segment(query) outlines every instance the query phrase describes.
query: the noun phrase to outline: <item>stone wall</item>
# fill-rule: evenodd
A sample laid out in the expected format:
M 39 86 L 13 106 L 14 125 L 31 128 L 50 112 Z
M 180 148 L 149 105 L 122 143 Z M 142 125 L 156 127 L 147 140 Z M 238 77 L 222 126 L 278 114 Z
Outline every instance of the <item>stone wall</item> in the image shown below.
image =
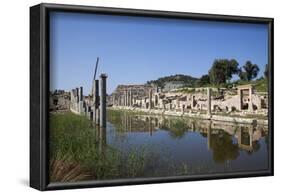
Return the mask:
M 50 111 L 67 110 L 69 110 L 70 106 L 70 93 L 62 90 L 58 91 L 50 92 L 49 99 L 49 107 Z
M 255 92 L 251 85 L 246 85 L 244 86 L 240 86 L 236 89 L 226 89 L 219 91 L 217 89 L 209 88 L 201 88 L 197 90 L 195 89 L 191 92 L 165 92 L 149 88 L 148 92 L 142 93 L 141 97 L 136 95 L 136 94 L 132 96 L 128 95 L 128 91 L 131 91 L 130 86 L 123 86 L 124 95 L 116 96 L 116 98 L 112 105 L 113 106 L 136 107 L 144 109 L 150 109 L 169 110 L 179 112 L 200 111 L 204 111 L 209 114 L 214 113 L 224 113 L 237 112 L 237 113 L 245 111 L 252 114 L 261 114 L 266 115 L 267 113 L 268 99 L 267 94 L 260 94 Z M 134 103 L 127 103 L 128 99 Z M 213 89 L 216 92 L 212 93 Z M 120 87 L 118 90 L 120 91 Z

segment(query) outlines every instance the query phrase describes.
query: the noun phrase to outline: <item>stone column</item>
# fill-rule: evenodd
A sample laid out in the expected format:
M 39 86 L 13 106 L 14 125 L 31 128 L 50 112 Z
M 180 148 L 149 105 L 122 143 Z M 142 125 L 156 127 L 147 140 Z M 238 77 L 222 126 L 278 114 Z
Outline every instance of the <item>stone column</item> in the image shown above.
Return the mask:
M 158 106 L 158 100 L 159 96 L 158 95 L 160 94 L 155 94 L 154 102 L 154 106 Z
M 99 102 L 99 80 L 95 80 L 94 95 L 94 104 L 96 110 L 98 108 L 100 103 Z
M 122 95 L 120 94 L 118 98 L 118 105 L 121 106 L 122 106 Z
M 252 91 L 253 93 L 252 89 L 253 90 L 251 86 L 249 89 L 249 96 L 248 109 L 249 111 L 253 111 L 253 107 L 252 98 Z
M 130 89 L 130 99 L 129 97 L 130 101 L 130 106 L 133 106 L 133 100 L 132 89 Z
M 83 101 L 83 88 L 82 85 L 79 89 L 79 101 Z
M 79 112 L 79 88 L 76 88 L 75 91 L 76 96 L 75 94 L 76 97 L 75 108 L 76 113 L 77 112 Z
M 75 90 L 76 94 L 76 102 L 79 103 L 79 88 L 76 88 L 76 92 Z
M 94 117 L 95 123 L 96 125 L 100 125 L 100 110 L 98 107 L 95 111 Z
M 100 77 L 100 126 L 103 128 L 107 127 L 106 126 L 106 81 L 107 75 L 105 74 L 101 74 Z
M 130 106 L 129 101 L 130 101 L 129 98 L 130 100 L 129 94 L 129 90 L 127 90 L 126 102 L 126 106 Z
M 152 89 L 149 89 L 149 109 L 152 109 Z
M 211 88 L 207 88 L 207 114 L 210 115 L 211 115 L 211 91 L 212 93 Z
M 87 118 L 91 120 L 92 120 L 91 115 L 91 110 L 92 112 L 91 107 L 88 103 L 87 109 L 88 107 L 87 114 Z
M 105 149 L 104 149 L 107 143 L 106 140 L 106 129 L 104 128 L 100 128 L 98 129 L 99 131 L 99 149 L 100 153 L 103 153 Z
M 195 108 L 194 107 L 195 101 L 195 96 L 193 94 L 191 97 L 191 109 Z
M 240 111 L 242 110 L 243 106 L 243 91 L 240 89 L 238 89 L 238 100 L 239 102 L 238 107 Z
M 93 93 L 94 92 L 93 96 L 94 100 L 93 111 L 93 121 L 96 123 L 94 124 L 99 124 L 99 118 L 98 120 L 99 116 L 98 114 L 99 103 L 100 105 L 99 100 L 99 80 L 95 80 L 94 85 L 94 89 Z
M 80 87 L 79 90 L 79 113 L 82 114 L 83 112 L 83 87 Z
M 127 106 L 127 90 L 125 90 L 124 95 L 124 106 Z
M 127 102 L 128 100 L 127 104 L 128 102 L 128 106 L 131 106 L 131 99 L 130 101 L 131 97 L 131 90 L 129 90 L 128 93 L 128 97 Z

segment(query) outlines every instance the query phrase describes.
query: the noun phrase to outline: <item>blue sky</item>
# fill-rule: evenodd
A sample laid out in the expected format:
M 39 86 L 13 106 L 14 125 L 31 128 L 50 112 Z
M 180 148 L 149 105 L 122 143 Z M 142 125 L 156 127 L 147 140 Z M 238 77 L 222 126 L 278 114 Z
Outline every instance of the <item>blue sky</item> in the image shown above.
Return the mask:
M 52 12 L 50 18 L 50 90 L 59 89 L 69 90 L 76 87 L 83 86 L 86 94 L 90 91 L 96 58 L 100 57 L 98 75 L 102 73 L 108 74 L 108 93 L 112 92 L 118 84 L 141 84 L 160 77 L 176 74 L 184 74 L 193 76 L 199 78 L 202 74 L 207 74 L 214 60 L 221 58 L 236 59 L 242 67 L 248 59 L 259 65 L 260 69 L 259 76 L 263 75 L 265 65 L 268 60 L 268 32 L 267 25 L 263 24 L 230 23 L 222 22 L 214 22 L 187 20 L 168 19 L 103 15 L 74 13 Z

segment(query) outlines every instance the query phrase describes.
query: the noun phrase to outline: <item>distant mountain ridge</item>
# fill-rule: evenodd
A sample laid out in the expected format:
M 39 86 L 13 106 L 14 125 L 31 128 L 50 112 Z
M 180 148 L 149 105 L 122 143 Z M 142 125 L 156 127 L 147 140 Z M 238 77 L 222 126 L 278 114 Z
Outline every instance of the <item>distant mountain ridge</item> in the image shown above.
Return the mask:
M 169 76 L 161 77 L 156 80 L 147 81 L 146 85 L 147 84 L 152 85 L 156 85 L 160 87 L 164 87 L 165 84 L 170 83 L 181 83 L 186 86 L 193 86 L 197 80 L 199 79 L 188 75 L 178 74 Z

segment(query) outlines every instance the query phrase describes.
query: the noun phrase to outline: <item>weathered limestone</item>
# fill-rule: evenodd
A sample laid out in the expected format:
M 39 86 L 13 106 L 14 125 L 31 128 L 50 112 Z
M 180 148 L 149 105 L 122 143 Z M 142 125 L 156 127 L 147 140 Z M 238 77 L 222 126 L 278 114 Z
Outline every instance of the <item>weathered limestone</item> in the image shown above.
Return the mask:
M 118 99 L 118 104 L 116 105 L 121 106 L 121 96 L 119 96 Z
M 150 89 L 149 92 L 149 107 L 147 108 L 152 109 L 152 89 Z
M 100 126 L 104 128 L 106 127 L 106 81 L 107 75 L 105 74 L 101 74 L 100 77 Z
M 130 93 L 129 94 L 130 98 L 129 99 L 129 103 L 132 108 L 133 104 L 133 96 L 132 89 L 130 89 Z
M 124 106 L 127 106 L 127 99 L 128 93 L 126 89 L 125 94 L 124 98 L 125 96 L 124 101 Z
M 130 104 L 130 90 L 128 90 L 127 93 L 127 105 L 129 108 Z
M 253 88 L 251 87 L 253 86 L 249 87 L 249 99 L 248 106 L 248 110 L 253 111 L 253 107 L 252 98 Z
M 210 115 L 211 115 L 211 88 L 207 88 L 207 114 Z
M 130 102 L 131 95 L 131 91 L 129 89 L 128 91 L 127 104 L 128 107 L 131 106 L 131 100 Z
M 191 97 L 191 109 L 193 109 L 195 105 L 195 96 L 193 94 Z
M 241 111 L 243 108 L 243 90 L 238 89 L 239 103 L 239 110 Z
M 87 118 L 88 114 L 88 106 L 86 102 L 85 107 L 85 112 L 84 114 Z
M 239 101 L 239 109 L 240 111 L 243 110 L 243 100 L 244 98 L 243 99 L 244 95 L 243 92 L 246 91 L 248 91 L 249 95 L 248 104 L 248 110 L 251 111 L 253 110 L 252 93 L 253 95 L 253 86 L 251 85 L 244 85 L 236 87 L 238 88 L 237 93 L 238 91 Z
M 87 118 L 90 119 L 91 119 L 91 110 L 92 112 L 91 107 L 88 103 L 87 108 Z
M 154 106 L 157 107 L 158 106 L 158 102 L 159 94 L 155 94 L 154 99 Z M 158 88 L 158 87 L 157 86 L 157 88 Z
M 76 88 L 76 93 L 77 101 L 75 102 L 79 103 L 79 88 Z
M 82 85 L 79 89 L 79 101 L 83 101 L 83 88 Z
M 82 114 L 84 110 L 82 109 L 84 108 L 83 105 L 83 87 L 80 87 L 79 90 L 79 98 L 78 96 L 79 100 L 79 113 Z

